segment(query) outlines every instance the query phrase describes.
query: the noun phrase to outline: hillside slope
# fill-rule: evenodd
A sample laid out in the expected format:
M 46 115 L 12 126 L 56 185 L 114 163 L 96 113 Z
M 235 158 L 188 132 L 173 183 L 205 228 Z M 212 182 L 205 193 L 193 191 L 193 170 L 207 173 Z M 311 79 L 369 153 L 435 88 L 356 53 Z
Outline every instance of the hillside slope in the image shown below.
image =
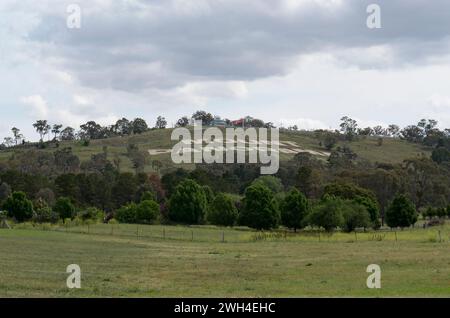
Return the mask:
M 177 143 L 171 140 L 172 129 L 162 129 L 154 130 L 138 135 L 111 138 L 91 141 L 88 146 L 83 145 L 78 141 L 64 141 L 59 143 L 59 148 L 71 147 L 74 154 L 78 156 L 81 162 L 89 160 L 92 155 L 106 151 L 109 160 L 119 160 L 121 171 L 133 171 L 133 165 L 127 153 L 127 146 L 134 144 L 139 150 L 148 154 L 144 171 L 153 173 L 152 162 L 158 159 L 162 164 L 161 172 L 169 170 L 179 166 L 174 164 L 170 157 L 170 149 Z M 351 142 L 338 142 L 334 148 L 348 146 L 359 158 L 373 163 L 377 162 L 394 164 L 399 163 L 406 159 L 423 155 L 430 156 L 431 150 L 420 145 L 393 138 L 384 138 L 381 146 L 377 137 L 369 137 Z M 322 146 L 319 138 L 312 132 L 295 132 L 285 131 L 280 133 L 280 157 L 281 163 L 292 158 L 296 152 L 302 151 L 309 152 L 321 159 L 326 160 L 330 153 Z M 32 149 L 38 149 L 34 146 L 29 145 L 28 147 L 22 147 L 12 148 L 0 151 L 0 162 L 6 163 L 14 154 Z M 45 152 L 53 152 L 57 149 L 53 143 L 48 148 L 37 150 Z M 184 164 L 182 168 L 191 169 L 195 166 Z

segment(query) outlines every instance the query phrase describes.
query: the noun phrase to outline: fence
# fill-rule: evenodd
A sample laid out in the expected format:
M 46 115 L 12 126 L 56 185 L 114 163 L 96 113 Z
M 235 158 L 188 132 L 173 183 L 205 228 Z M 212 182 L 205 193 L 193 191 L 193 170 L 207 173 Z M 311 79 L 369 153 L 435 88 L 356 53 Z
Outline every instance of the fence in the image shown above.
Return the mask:
M 359 242 L 380 242 L 385 241 L 396 242 L 409 241 L 450 243 L 450 224 L 424 229 L 391 230 L 385 229 L 377 231 L 364 231 L 348 233 L 339 232 L 329 233 L 318 231 L 300 231 L 296 233 L 289 231 L 283 230 L 260 232 L 251 230 L 247 228 L 221 228 L 205 226 L 174 226 L 152 225 L 110 224 L 77 224 L 55 225 L 26 223 L 15 225 L 15 229 L 31 229 L 63 232 L 77 234 L 111 236 L 138 239 L 169 240 L 200 242 L 215 242 L 232 243 L 268 241 L 316 242 L 344 242 L 348 243 Z

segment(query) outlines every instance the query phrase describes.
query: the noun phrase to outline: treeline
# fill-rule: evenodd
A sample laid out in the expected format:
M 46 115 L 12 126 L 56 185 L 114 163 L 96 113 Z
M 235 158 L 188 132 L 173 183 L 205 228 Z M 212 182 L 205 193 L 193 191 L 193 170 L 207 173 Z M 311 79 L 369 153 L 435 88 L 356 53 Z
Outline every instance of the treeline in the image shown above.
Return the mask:
M 350 231 L 360 227 L 377 229 L 382 225 L 406 227 L 415 223 L 420 212 L 424 218 L 441 219 L 448 216 L 450 199 L 450 175 L 448 165 L 436 163 L 425 157 L 411 159 L 397 165 L 371 164 L 354 157 L 329 158 L 328 163 L 302 152 L 283 164 L 276 176 L 259 176 L 259 166 L 249 164 L 199 165 L 192 171 L 178 169 L 167 173 L 160 178 L 158 174 L 134 173 L 122 173 L 104 157 L 90 166 L 92 170 L 75 173 L 71 172 L 52 175 L 22 172 L 10 169 L 0 170 L 0 203 L 9 216 L 20 221 L 54 222 L 68 218 L 94 219 L 107 221 L 111 219 L 126 223 L 149 223 L 153 222 L 191 224 L 244 225 L 259 229 L 277 228 L 280 224 L 296 230 L 307 226 L 318 226 L 330 231 L 339 228 Z M 68 171 L 70 167 L 59 167 Z
M 126 136 L 140 134 L 153 129 L 165 129 L 168 125 L 166 118 L 162 116 L 158 116 L 153 127 L 150 127 L 144 119 L 138 118 L 131 120 L 124 118 L 117 120 L 113 125 L 103 126 L 94 121 L 89 121 L 81 125 L 78 130 L 69 126 L 64 128 L 62 124 L 51 124 L 45 119 L 36 121 L 32 126 L 40 136 L 39 146 L 45 147 L 45 142 L 70 141 L 77 140 L 85 142 L 86 146 L 90 140 L 94 140 L 110 138 L 120 136 Z M 175 127 L 185 127 L 191 124 L 195 120 L 200 121 L 206 126 L 211 125 L 214 120 L 214 116 L 209 112 L 198 110 L 191 117 L 184 116 L 177 120 Z M 5 137 L 0 145 L 0 149 L 3 148 L 13 147 L 27 144 L 26 139 L 18 127 L 11 128 L 12 136 Z M 261 127 L 274 128 L 273 123 L 266 123 L 259 119 L 252 119 L 246 123 L 247 127 Z M 229 125 L 233 125 L 230 119 L 223 120 Z

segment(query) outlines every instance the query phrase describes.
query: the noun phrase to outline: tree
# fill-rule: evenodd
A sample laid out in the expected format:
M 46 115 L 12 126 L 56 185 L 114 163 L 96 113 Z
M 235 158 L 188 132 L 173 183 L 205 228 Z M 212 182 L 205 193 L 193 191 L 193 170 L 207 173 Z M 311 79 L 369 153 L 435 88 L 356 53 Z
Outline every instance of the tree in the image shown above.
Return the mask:
M 61 131 L 60 135 L 60 139 L 64 141 L 70 141 L 75 140 L 75 129 L 71 127 L 67 127 Z
M 147 201 L 156 201 L 156 197 L 154 193 L 150 191 L 146 191 L 144 192 L 143 192 L 140 198 L 140 202 Z
M 416 209 L 412 201 L 408 199 L 405 195 L 401 194 L 396 196 L 386 212 L 386 221 L 388 226 L 392 228 L 397 227 L 402 227 L 400 228 L 408 227 L 412 225 L 417 222 L 417 214 Z
M 138 188 L 137 183 L 135 176 L 131 173 L 120 173 L 112 189 L 112 196 L 115 200 L 116 206 L 122 206 L 133 201 Z
M 210 113 L 205 112 L 207 111 L 196 111 L 192 116 L 193 119 L 198 121 L 202 121 L 202 125 L 210 125 L 214 119 L 213 115 Z
M 207 218 L 208 222 L 214 225 L 223 226 L 233 226 L 236 224 L 238 217 L 238 212 L 236 207 L 232 199 L 228 195 L 223 193 L 218 193 L 215 197 L 211 204 L 210 208 L 207 214 Z
M 352 141 L 357 132 L 357 129 L 358 125 L 356 121 L 346 116 L 341 118 L 341 122 L 342 122 L 340 125 L 341 130 L 346 136 L 347 140 Z
M 165 118 L 161 116 L 158 116 L 155 126 L 155 128 L 160 129 L 165 129 L 167 125 L 167 122 Z
M 315 226 L 322 227 L 328 232 L 334 231 L 337 227 L 341 227 L 344 225 L 343 208 L 343 201 L 342 199 L 327 195 L 314 207 L 311 213 L 308 218 L 309 224 Z
M 424 133 L 423 131 L 420 127 L 413 125 L 412 125 L 405 127 L 400 133 L 400 138 L 408 141 L 411 142 L 417 143 L 422 141 L 424 137 Z
M 130 224 L 136 223 L 137 219 L 137 205 L 134 203 L 130 203 L 124 206 L 123 206 L 116 211 L 114 215 L 115 219 L 121 223 L 125 223 Z
M 8 216 L 14 218 L 19 222 L 23 222 L 28 220 L 32 218 L 33 214 L 33 205 L 31 201 L 27 199 L 26 194 L 23 192 L 17 191 L 19 192 L 13 192 L 11 196 L 7 198 L 2 208 L 8 212 Z
M 343 199 L 352 200 L 360 204 L 364 205 L 369 213 L 372 224 L 374 228 L 380 228 L 380 211 L 379 204 L 375 195 L 372 191 L 362 188 L 350 183 L 332 183 L 327 185 L 324 189 L 324 196 L 333 196 L 338 197 Z
M 305 195 L 296 189 L 294 188 L 287 194 L 283 201 L 281 209 L 281 216 L 282 224 L 289 228 L 296 230 L 302 228 L 305 224 L 305 218 L 309 211 L 309 204 L 307 199 Z
M 252 119 L 250 123 L 249 124 L 250 127 L 259 128 L 263 128 L 265 124 L 264 121 L 263 121 L 259 119 Z M 297 126 L 294 126 L 298 128 L 293 130 L 296 130 L 299 128 Z
M 141 224 L 150 224 L 157 219 L 158 215 L 159 217 L 160 208 L 159 204 L 152 200 L 144 200 L 137 206 L 136 215 L 136 221 Z
M 171 196 L 169 202 L 169 217 L 172 221 L 187 224 L 199 224 L 203 222 L 207 207 L 207 200 L 203 188 L 193 180 L 187 179 L 180 182 L 176 187 L 174 192 Z
M 52 206 L 55 202 L 55 195 L 53 191 L 49 188 L 42 188 L 36 193 L 35 197 L 44 201 L 47 205 Z
M 59 216 L 62 220 L 68 219 L 69 218 L 71 219 L 75 217 L 76 211 L 75 207 L 72 203 L 70 199 L 66 197 L 62 197 L 58 198 L 53 209 Z
M 189 125 L 189 121 L 188 117 L 185 116 L 179 119 L 178 120 L 176 124 L 176 127 L 185 127 Z
M 51 131 L 54 135 L 54 140 L 57 140 L 57 136 L 61 133 L 61 128 L 64 126 L 60 124 L 54 124 Z
M 129 119 L 123 118 L 118 120 L 117 121 L 111 128 L 111 129 L 113 132 L 114 133 L 121 136 L 126 135 L 130 135 L 133 130 L 133 123 L 128 120 Z
M 19 129 L 15 127 L 14 127 L 10 130 L 12 130 L 14 138 L 15 144 L 17 146 L 19 142 L 23 137 L 24 136 L 20 133 L 20 129 Z
M 5 182 L 1 182 L 0 185 L 0 203 L 2 202 L 10 196 L 12 191 L 10 186 Z
M 240 224 L 259 230 L 269 230 L 278 226 L 280 219 L 280 215 L 273 192 L 266 186 L 262 184 L 255 184 L 246 188 L 245 192 L 245 196 L 243 200 L 243 208 L 239 219 Z
M 265 186 L 271 190 L 274 194 L 282 192 L 284 187 L 280 179 L 276 177 L 269 175 L 265 175 L 267 176 L 262 176 L 256 179 L 251 183 L 254 185 L 256 185 L 260 184 Z
M 132 128 L 132 132 L 135 134 L 141 134 L 147 131 L 148 130 L 148 126 L 145 120 L 141 118 L 137 118 L 133 120 L 131 124 Z
M 332 150 L 336 144 L 338 140 L 337 136 L 334 133 L 330 132 L 326 132 L 323 138 L 323 143 L 324 147 L 328 150 Z
M 48 124 L 44 127 L 44 132 L 43 130 L 44 136 L 48 135 L 48 139 L 50 142 L 50 136 L 51 126 L 52 125 Z
M 48 125 L 47 120 L 37 120 L 36 123 L 33 124 L 33 126 L 39 134 L 40 136 L 40 141 L 42 142 L 47 130 L 48 130 Z
M 432 153 L 432 160 L 437 163 L 440 164 L 444 162 L 450 162 L 450 151 L 447 149 L 443 147 L 439 147 L 439 148 L 434 149 Z
M 48 222 L 51 223 L 55 223 L 59 220 L 59 215 L 51 209 L 45 200 L 39 198 L 34 205 L 34 208 L 33 221 L 40 223 L 44 223 Z
M 88 121 L 88 122 L 80 126 L 81 131 L 80 129 L 79 135 L 81 139 L 86 140 L 95 139 L 99 139 L 104 138 L 104 128 L 100 125 L 98 124 L 94 121 Z
M 371 224 L 370 215 L 365 206 L 361 204 L 350 200 L 346 200 L 343 205 L 343 219 L 344 217 L 343 230 L 346 232 L 351 232 L 358 228 L 368 228 Z
M 398 125 L 392 124 L 390 125 L 389 125 L 387 130 L 390 136 L 394 137 L 398 137 L 400 131 L 400 127 Z
M 9 137 L 5 137 L 4 140 L 4 144 L 6 147 L 10 147 L 14 145 L 14 141 L 13 138 Z

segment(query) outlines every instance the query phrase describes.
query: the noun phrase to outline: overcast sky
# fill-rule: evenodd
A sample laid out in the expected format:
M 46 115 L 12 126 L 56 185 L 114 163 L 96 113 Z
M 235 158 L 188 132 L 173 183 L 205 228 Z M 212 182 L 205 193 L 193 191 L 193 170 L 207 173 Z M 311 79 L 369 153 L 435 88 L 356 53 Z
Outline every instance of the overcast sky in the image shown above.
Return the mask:
M 107 125 L 122 117 L 132 118 L 141 117 L 153 125 L 158 115 L 164 115 L 172 125 L 182 115 L 190 115 L 198 108 L 232 119 L 249 115 L 286 126 L 295 124 L 304 129 L 337 127 L 341 116 L 347 115 L 358 120 L 361 126 L 396 123 L 402 126 L 414 123 L 423 118 L 438 119 L 442 129 L 450 126 L 450 0 L 278 0 L 38 0 L 0 0 L 0 139 L 10 134 L 10 127 L 18 126 L 29 140 L 38 138 L 31 125 L 37 118 L 78 128 L 81 123 L 91 119 Z M 67 29 L 67 5 L 77 2 L 82 9 L 81 29 Z M 367 29 L 367 5 L 377 3 L 381 8 L 382 29 Z

